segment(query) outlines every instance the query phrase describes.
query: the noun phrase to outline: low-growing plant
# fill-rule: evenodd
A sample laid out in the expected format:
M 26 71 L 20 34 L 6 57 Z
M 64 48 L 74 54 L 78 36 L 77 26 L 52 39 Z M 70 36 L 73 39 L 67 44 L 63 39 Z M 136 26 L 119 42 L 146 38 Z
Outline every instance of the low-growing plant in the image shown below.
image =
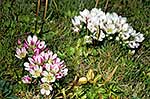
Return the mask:
M 127 18 L 125 17 L 120 16 L 116 13 L 115 12 L 111 13 L 108 12 L 108 13 L 103 12 L 101 9 L 94 8 L 90 11 L 86 9 L 84 11 L 80 11 L 80 15 L 79 16 L 75 16 L 72 20 L 73 26 L 74 26 L 73 28 L 74 32 L 78 32 L 84 36 L 86 44 L 87 43 L 92 43 L 94 44 L 102 42 L 105 40 L 113 41 L 113 40 L 117 41 L 124 46 L 130 48 L 130 51 L 131 49 L 133 54 L 138 47 L 139 49 L 140 43 L 144 40 L 144 36 L 142 33 L 138 32 L 137 33 L 129 23 L 127 23 Z
M 53 90 L 52 86 L 54 86 L 54 82 L 57 80 L 58 80 L 67 75 L 68 70 L 65 65 L 63 60 L 62 62 L 61 59 L 57 57 L 57 54 L 55 54 L 47 48 L 46 47 L 45 41 L 40 41 L 35 34 L 33 37 L 29 35 L 26 40 L 23 41 L 23 45 L 22 43 L 19 39 L 18 42 L 18 47 L 17 47 L 15 56 L 20 59 L 24 59 L 24 67 L 23 67 L 25 71 L 23 71 L 23 72 L 27 71 L 25 76 L 22 79 L 23 83 L 25 83 L 31 85 L 31 86 L 34 85 L 35 89 L 40 89 L 41 94 L 46 95 L 50 95 L 51 91 Z

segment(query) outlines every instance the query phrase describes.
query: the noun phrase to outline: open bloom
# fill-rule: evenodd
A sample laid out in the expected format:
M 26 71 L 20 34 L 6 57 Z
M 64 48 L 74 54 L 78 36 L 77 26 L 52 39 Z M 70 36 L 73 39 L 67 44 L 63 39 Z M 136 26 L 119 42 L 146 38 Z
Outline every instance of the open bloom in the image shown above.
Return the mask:
M 44 83 L 40 85 L 41 89 L 40 91 L 42 95 L 47 94 L 45 95 L 49 95 L 52 90 L 52 86 L 47 83 Z
M 91 16 L 89 10 L 85 9 L 85 10 L 80 12 L 80 14 L 79 18 L 82 22 L 87 23 L 87 21 Z
M 142 42 L 144 39 L 143 33 L 142 35 L 140 32 L 136 34 L 135 39 L 136 42 Z
M 27 38 L 27 42 L 26 40 L 24 45 L 26 45 L 26 47 L 30 47 L 34 49 L 35 47 L 36 49 L 36 43 L 39 42 L 37 36 L 35 34 L 32 38 L 31 36 L 30 34 Z
M 106 24 L 104 28 L 104 30 L 105 30 L 107 34 L 115 34 L 117 32 L 117 28 L 116 28 L 115 24 Z
M 52 72 L 43 71 L 42 74 L 44 77 L 40 80 L 43 82 L 48 82 L 46 83 L 55 82 L 55 78 L 54 74 L 50 73 Z
M 27 38 L 27 40 L 25 40 L 24 47 L 26 47 L 28 50 L 28 48 L 33 50 L 34 52 L 41 51 L 43 51 L 46 47 L 45 42 L 43 41 L 38 40 L 37 36 L 35 34 L 32 38 L 30 34 Z M 38 50 L 39 49 L 41 50 Z M 38 53 L 39 53 L 40 52 L 38 52 Z
M 73 20 L 72 18 L 72 22 L 74 26 L 79 26 L 81 24 L 80 21 L 79 17 L 77 16 L 75 16 Z
M 53 52 L 49 50 L 45 53 L 40 54 L 43 56 L 45 60 L 43 60 L 49 64 L 53 64 L 53 61 L 57 58 L 57 54 L 53 54 Z
M 31 83 L 31 78 L 27 75 L 28 76 L 24 76 L 22 79 L 23 83 L 27 83 L 27 84 Z
M 25 58 L 27 53 L 26 48 L 24 47 L 20 48 L 22 49 L 17 48 L 15 56 L 20 59 Z
M 42 41 L 38 43 L 37 46 L 39 49 L 44 50 L 42 49 L 46 48 L 45 42 L 43 41 Z
M 124 33 L 120 33 L 123 40 L 126 40 L 131 36 L 129 32 L 122 32 Z
M 31 71 L 29 71 L 33 78 L 36 78 L 41 76 L 42 71 L 42 67 L 40 66 L 36 66 L 32 69 L 29 70 Z
M 106 13 L 102 11 L 101 10 L 101 9 L 94 8 L 90 11 L 86 9 L 82 11 L 80 11 L 80 15 L 79 16 L 75 16 L 73 20 L 72 18 L 72 22 L 74 26 L 73 28 L 75 32 L 78 32 L 83 31 L 79 29 L 86 29 L 87 33 L 85 37 L 85 41 L 88 43 L 92 43 L 90 39 L 92 38 L 93 39 L 97 41 L 103 41 L 104 38 L 108 39 L 112 39 L 115 38 L 116 40 L 121 42 L 120 44 L 126 45 L 127 44 L 129 48 L 134 49 L 139 47 L 141 42 L 145 39 L 144 38 L 143 34 L 139 33 L 135 33 L 137 32 L 127 23 L 127 18 L 125 17 L 120 16 L 116 13 Z M 77 26 L 79 23 L 81 28 L 77 27 Z M 83 25 L 82 27 L 82 23 L 84 23 Z
M 43 56 L 41 54 L 33 56 L 33 58 L 29 58 L 30 63 L 32 63 L 32 62 L 39 65 L 43 65 L 42 64 L 45 60 Z
M 134 41 L 129 41 L 128 45 L 129 47 L 135 49 L 133 48 L 137 48 L 141 45 L 140 44 Z

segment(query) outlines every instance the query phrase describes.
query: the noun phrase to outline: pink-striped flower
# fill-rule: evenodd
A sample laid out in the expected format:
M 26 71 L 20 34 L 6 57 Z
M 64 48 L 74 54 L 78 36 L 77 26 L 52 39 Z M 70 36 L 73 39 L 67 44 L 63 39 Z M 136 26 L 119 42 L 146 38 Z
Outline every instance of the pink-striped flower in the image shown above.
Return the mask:
M 30 84 L 32 79 L 27 75 L 23 77 L 22 78 L 22 82 L 28 84 Z
M 39 55 L 33 56 L 34 57 L 30 60 L 34 63 L 40 65 L 42 65 L 43 61 L 44 63 L 44 58 L 40 53 Z
M 34 49 L 35 47 L 36 49 L 36 44 L 39 42 L 37 36 L 35 34 L 32 38 L 30 34 L 27 38 L 27 42 L 25 39 L 25 44 L 23 44 L 27 46 L 25 47 L 30 47 Z
M 40 41 L 38 45 L 37 43 L 37 48 L 38 48 L 42 50 L 46 48 L 45 42 L 43 41 L 41 41 L 41 43 Z
M 49 64 L 53 64 L 53 61 L 57 58 L 57 54 L 53 54 L 53 52 L 49 50 L 45 53 L 40 54 L 44 57 L 46 63 L 47 62 Z
M 33 63 L 24 62 L 26 63 L 24 63 L 25 69 L 25 70 L 29 71 L 35 67 L 35 66 L 39 66 Z
M 22 49 L 17 48 L 15 56 L 20 59 L 25 58 L 27 53 L 26 49 L 25 48 L 25 47 L 20 48 Z

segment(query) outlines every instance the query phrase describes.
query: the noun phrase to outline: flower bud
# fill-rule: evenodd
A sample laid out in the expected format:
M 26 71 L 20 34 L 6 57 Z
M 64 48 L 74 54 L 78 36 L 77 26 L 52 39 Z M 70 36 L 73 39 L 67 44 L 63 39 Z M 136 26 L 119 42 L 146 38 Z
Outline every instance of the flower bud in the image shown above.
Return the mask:
M 27 75 L 28 76 L 24 76 L 22 79 L 23 83 L 29 84 L 30 82 L 31 84 L 31 78 Z
M 21 45 L 21 43 L 20 39 L 18 39 L 17 44 L 20 45 Z
M 78 83 L 79 85 L 84 84 L 88 83 L 87 82 L 87 78 L 85 77 L 81 77 L 80 79 L 79 77 Z
M 91 69 L 90 68 L 86 76 L 88 80 L 88 81 L 93 80 L 95 75 L 94 76 L 94 71 Z

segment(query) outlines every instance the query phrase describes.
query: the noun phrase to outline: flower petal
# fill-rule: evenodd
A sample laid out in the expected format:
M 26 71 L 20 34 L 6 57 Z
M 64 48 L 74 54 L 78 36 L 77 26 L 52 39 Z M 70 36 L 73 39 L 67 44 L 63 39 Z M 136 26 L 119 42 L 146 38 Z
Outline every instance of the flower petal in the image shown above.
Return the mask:
M 43 96 L 46 92 L 46 91 L 43 87 L 40 91 Z
M 50 94 L 50 90 L 46 90 L 46 95 L 49 95 Z
M 36 35 L 34 35 L 32 41 L 33 39 L 34 45 L 36 43 L 38 39 Z

